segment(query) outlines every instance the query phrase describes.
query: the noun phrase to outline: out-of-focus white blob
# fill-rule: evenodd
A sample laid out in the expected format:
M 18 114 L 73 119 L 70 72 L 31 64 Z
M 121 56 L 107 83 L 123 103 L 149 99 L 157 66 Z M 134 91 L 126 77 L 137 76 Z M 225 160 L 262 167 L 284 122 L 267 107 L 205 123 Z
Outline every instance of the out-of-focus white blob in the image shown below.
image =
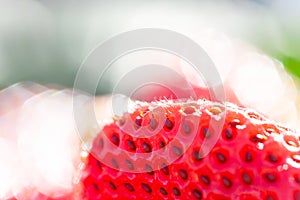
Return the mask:
M 251 52 L 241 53 L 241 55 L 235 64 L 235 66 L 232 70 L 227 80 L 242 104 L 249 106 L 268 116 L 269 117 L 278 122 L 286 124 L 295 128 L 300 128 L 299 125 L 298 111 L 296 109 L 296 100 L 297 90 L 293 82 L 278 61 L 275 61 L 269 57 L 258 52 L 253 51 Z
M 280 62 L 266 55 L 247 43 L 236 39 L 231 39 L 224 34 L 211 29 L 199 33 L 194 38 L 197 43 L 203 48 L 214 63 L 225 86 L 226 92 L 232 91 L 242 105 L 253 108 L 277 122 L 285 124 L 295 128 L 300 128 L 300 109 L 297 102 L 297 98 L 299 92 L 292 78 L 285 70 Z M 191 67 L 181 62 L 182 71 L 194 85 L 203 86 L 201 78 Z M 231 94 L 226 94 L 230 99 Z
M 199 37 L 197 37 L 196 41 L 208 54 L 214 63 L 223 81 L 224 81 L 232 67 L 233 67 L 234 59 L 234 50 L 233 45 L 229 38 L 224 34 L 222 33 L 218 33 L 212 30 L 208 30 L 201 33 L 200 33 Z
M 78 174 L 80 159 L 80 147 L 81 143 L 78 131 L 78 127 L 84 127 L 79 130 L 84 131 L 88 126 L 85 121 L 89 121 L 86 116 L 74 118 L 73 101 L 75 98 L 79 110 L 91 98 L 81 93 L 74 93 L 70 90 L 61 90 L 51 89 L 32 83 L 21 83 L 0 92 L 0 126 L 1 130 L 0 137 L 0 199 L 7 199 L 13 197 L 21 200 L 30 199 L 40 199 L 42 195 L 53 198 L 65 196 L 72 193 L 75 175 Z M 84 122 L 85 126 L 79 124 Z
M 19 134 L 16 125 L 20 114 L 20 110 L 24 102 L 36 94 L 46 89 L 46 88 L 40 85 L 29 82 L 24 83 L 16 84 L 5 89 L 0 92 L 0 155 L 0 199 L 7 199 L 15 195 L 12 188 L 19 188 L 20 182 L 27 180 L 25 179 L 20 179 L 20 174 L 23 174 L 23 170 L 22 166 L 18 152 L 17 141 Z
M 108 96 L 100 96 L 95 98 L 87 98 L 82 105 L 81 104 L 76 112 L 74 109 L 74 115 L 79 115 L 79 117 L 75 117 L 75 119 L 80 119 L 78 118 L 85 119 L 80 122 L 76 122 L 76 126 L 79 134 L 82 141 L 82 148 L 85 150 L 89 150 L 92 146 L 94 139 L 99 132 L 103 127 L 104 125 L 112 122 L 114 115 L 113 100 L 111 96 L 107 95 Z
M 278 103 L 284 92 L 284 86 L 277 70 L 273 64 L 270 58 L 257 53 L 252 53 L 245 56 L 240 63 L 237 63 L 238 67 L 234 68 L 231 74 L 229 81 L 231 82 L 231 86 L 234 90 L 241 101 L 245 104 L 254 106 L 261 111 L 267 114 L 274 105 Z
M 16 150 L 16 146 L 9 141 L 4 139 L 0 138 L 0 181 L 0 199 L 5 199 L 13 197 L 12 189 L 14 181 L 16 180 L 16 176 L 15 175 L 16 171 L 18 171 L 18 159 Z
M 18 83 L 11 86 L 5 89 L 0 91 L 0 116 L 6 113 L 6 112 L 10 112 L 19 107 L 22 106 L 25 101 L 31 97 L 38 93 L 46 90 L 48 88 L 41 85 L 31 82 L 21 82 L 23 83 Z
M 18 141 L 20 154 L 24 169 L 28 170 L 27 173 L 33 170 L 35 174 L 26 180 L 40 192 L 48 196 L 60 196 L 72 191 L 73 181 L 73 176 L 79 163 L 80 139 L 76 131 L 76 126 L 73 115 L 72 104 L 72 96 L 65 91 L 59 92 L 53 90 L 49 90 L 28 100 L 23 106 L 18 126 L 19 130 L 19 139 Z
M 151 91 L 166 90 L 170 91 L 177 97 L 184 91 L 189 91 L 191 88 L 190 82 L 195 83 L 198 85 L 204 85 L 203 78 L 192 75 L 197 74 L 195 70 L 189 71 L 190 70 L 184 71 L 186 69 L 191 69 L 192 67 L 184 58 L 166 50 L 156 49 L 140 49 L 140 50 L 132 52 L 121 57 L 109 66 L 105 72 L 101 77 L 101 83 L 110 83 L 108 84 L 99 84 L 99 88 L 106 89 L 108 85 L 112 86 L 112 93 L 117 95 L 120 94 L 125 95 L 134 99 L 143 100 L 138 97 L 147 97 Z M 190 81 L 187 84 L 186 78 Z M 193 95 L 191 94 L 185 98 L 187 98 Z M 154 98 L 148 98 L 152 100 Z
M 218 74 L 223 82 L 225 81 L 231 69 L 233 68 L 234 64 L 235 49 L 234 48 L 231 40 L 223 33 L 216 32 L 215 30 L 209 29 L 197 33 L 197 36 L 192 37 L 197 44 L 205 51 L 213 62 L 219 74 Z M 190 64 L 182 60 L 180 60 L 181 69 L 183 73 L 188 79 L 192 83 L 198 86 L 207 87 L 205 77 L 202 76 L 201 71 L 197 71 L 192 68 Z M 199 67 L 201 70 L 201 66 L 196 66 Z
M 110 76 L 105 77 L 109 79 L 111 84 L 115 87 L 119 84 L 123 82 L 126 77 L 131 76 L 135 79 L 129 83 L 123 84 L 125 88 L 121 90 L 124 91 L 128 88 L 139 87 L 136 83 L 147 78 L 151 80 L 155 80 L 156 79 L 158 83 L 164 81 L 172 83 L 172 77 L 166 75 L 162 73 L 158 70 L 154 71 L 149 71 L 150 66 L 158 66 L 169 68 L 169 73 L 180 73 L 180 63 L 181 59 L 178 56 L 164 50 L 160 50 L 158 49 L 154 50 L 150 49 L 142 49 L 144 50 L 135 51 L 129 54 L 123 56 L 118 59 L 111 65 L 107 69 L 104 75 L 100 78 L 104 79 L 106 74 Z M 140 75 L 138 68 L 142 68 L 145 73 Z

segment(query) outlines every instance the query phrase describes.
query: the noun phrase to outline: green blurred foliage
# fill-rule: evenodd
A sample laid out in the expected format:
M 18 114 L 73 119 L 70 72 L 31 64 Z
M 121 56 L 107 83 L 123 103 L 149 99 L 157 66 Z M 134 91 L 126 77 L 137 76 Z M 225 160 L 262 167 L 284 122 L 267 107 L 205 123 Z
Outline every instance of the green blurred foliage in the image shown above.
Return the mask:
M 279 58 L 283 63 L 287 71 L 294 75 L 295 76 L 300 79 L 300 58 L 296 59 L 298 58 L 296 58 L 285 56 L 281 56 L 283 57 Z

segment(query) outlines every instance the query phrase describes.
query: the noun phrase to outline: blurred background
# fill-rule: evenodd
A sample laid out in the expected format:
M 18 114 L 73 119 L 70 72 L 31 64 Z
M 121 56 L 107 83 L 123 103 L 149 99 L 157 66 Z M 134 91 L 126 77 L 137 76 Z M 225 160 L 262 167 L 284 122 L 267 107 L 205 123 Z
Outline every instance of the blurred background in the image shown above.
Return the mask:
M 92 50 L 100 43 L 114 35 L 129 30 L 145 27 L 152 27 L 170 29 L 188 35 L 192 32 L 196 34 L 203 29 L 210 29 L 219 30 L 229 36 L 245 40 L 283 62 L 288 71 L 296 77 L 300 77 L 300 19 L 299 15 L 300 1 L 282 0 L 254 0 L 184 1 L 112 1 L 108 3 L 104 1 L 52 1 L 48 0 L 36 1 L 26 0 L 24 1 L 1 1 L 0 14 L 0 87 L 3 88 L 18 82 L 29 80 L 44 84 L 52 83 L 68 87 L 72 87 L 77 71 L 83 61 Z M 108 92 L 99 89 L 98 94 Z

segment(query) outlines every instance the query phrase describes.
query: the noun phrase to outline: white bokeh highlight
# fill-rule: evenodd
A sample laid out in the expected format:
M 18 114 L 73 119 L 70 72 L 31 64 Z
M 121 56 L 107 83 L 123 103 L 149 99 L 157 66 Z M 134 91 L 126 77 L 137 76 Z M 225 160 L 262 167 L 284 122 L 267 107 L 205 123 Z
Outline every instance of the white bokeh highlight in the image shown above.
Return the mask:
M 210 29 L 197 34 L 191 34 L 193 39 L 205 50 L 215 64 L 219 72 L 226 90 L 226 92 L 232 92 L 243 106 L 251 107 L 266 116 L 275 121 L 289 126 L 292 128 L 300 129 L 300 123 L 299 90 L 296 86 L 294 81 L 290 75 L 285 70 L 281 63 L 277 60 L 265 54 L 249 44 L 240 40 L 230 38 L 223 33 Z M 195 72 L 189 68 L 191 67 L 181 62 L 182 73 L 194 84 L 202 86 L 201 77 L 197 76 Z M 231 94 L 227 93 L 227 99 L 231 99 Z
M 13 197 L 23 200 L 28 199 L 40 199 L 42 195 L 54 198 L 62 197 L 72 194 L 74 184 L 80 162 L 80 147 L 81 141 L 77 131 L 73 115 L 72 91 L 52 89 L 34 84 L 17 84 L 3 91 L 0 95 L 3 99 L 7 98 L 14 101 L 11 103 L 4 103 L 6 109 L 1 109 L 0 118 L 0 129 L 1 127 L 0 139 L 0 199 L 7 199 Z M 74 95 L 74 98 L 80 98 L 78 102 L 84 103 L 87 99 L 84 95 Z

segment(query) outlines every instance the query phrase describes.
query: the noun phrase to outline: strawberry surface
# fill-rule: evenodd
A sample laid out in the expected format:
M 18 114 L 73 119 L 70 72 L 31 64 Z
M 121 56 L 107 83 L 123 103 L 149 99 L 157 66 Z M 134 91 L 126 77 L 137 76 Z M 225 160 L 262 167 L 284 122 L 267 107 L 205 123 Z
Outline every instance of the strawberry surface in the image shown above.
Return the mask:
M 121 117 L 116 117 L 113 122 L 105 126 L 95 139 L 90 151 L 85 158 L 85 168 L 82 175 L 83 189 L 83 199 L 195 199 L 224 200 L 230 199 L 245 200 L 278 200 L 283 199 L 300 200 L 300 133 L 276 124 L 250 109 L 239 107 L 230 103 L 222 104 L 206 100 L 162 100 L 149 103 L 141 102 L 136 102 L 130 111 Z

